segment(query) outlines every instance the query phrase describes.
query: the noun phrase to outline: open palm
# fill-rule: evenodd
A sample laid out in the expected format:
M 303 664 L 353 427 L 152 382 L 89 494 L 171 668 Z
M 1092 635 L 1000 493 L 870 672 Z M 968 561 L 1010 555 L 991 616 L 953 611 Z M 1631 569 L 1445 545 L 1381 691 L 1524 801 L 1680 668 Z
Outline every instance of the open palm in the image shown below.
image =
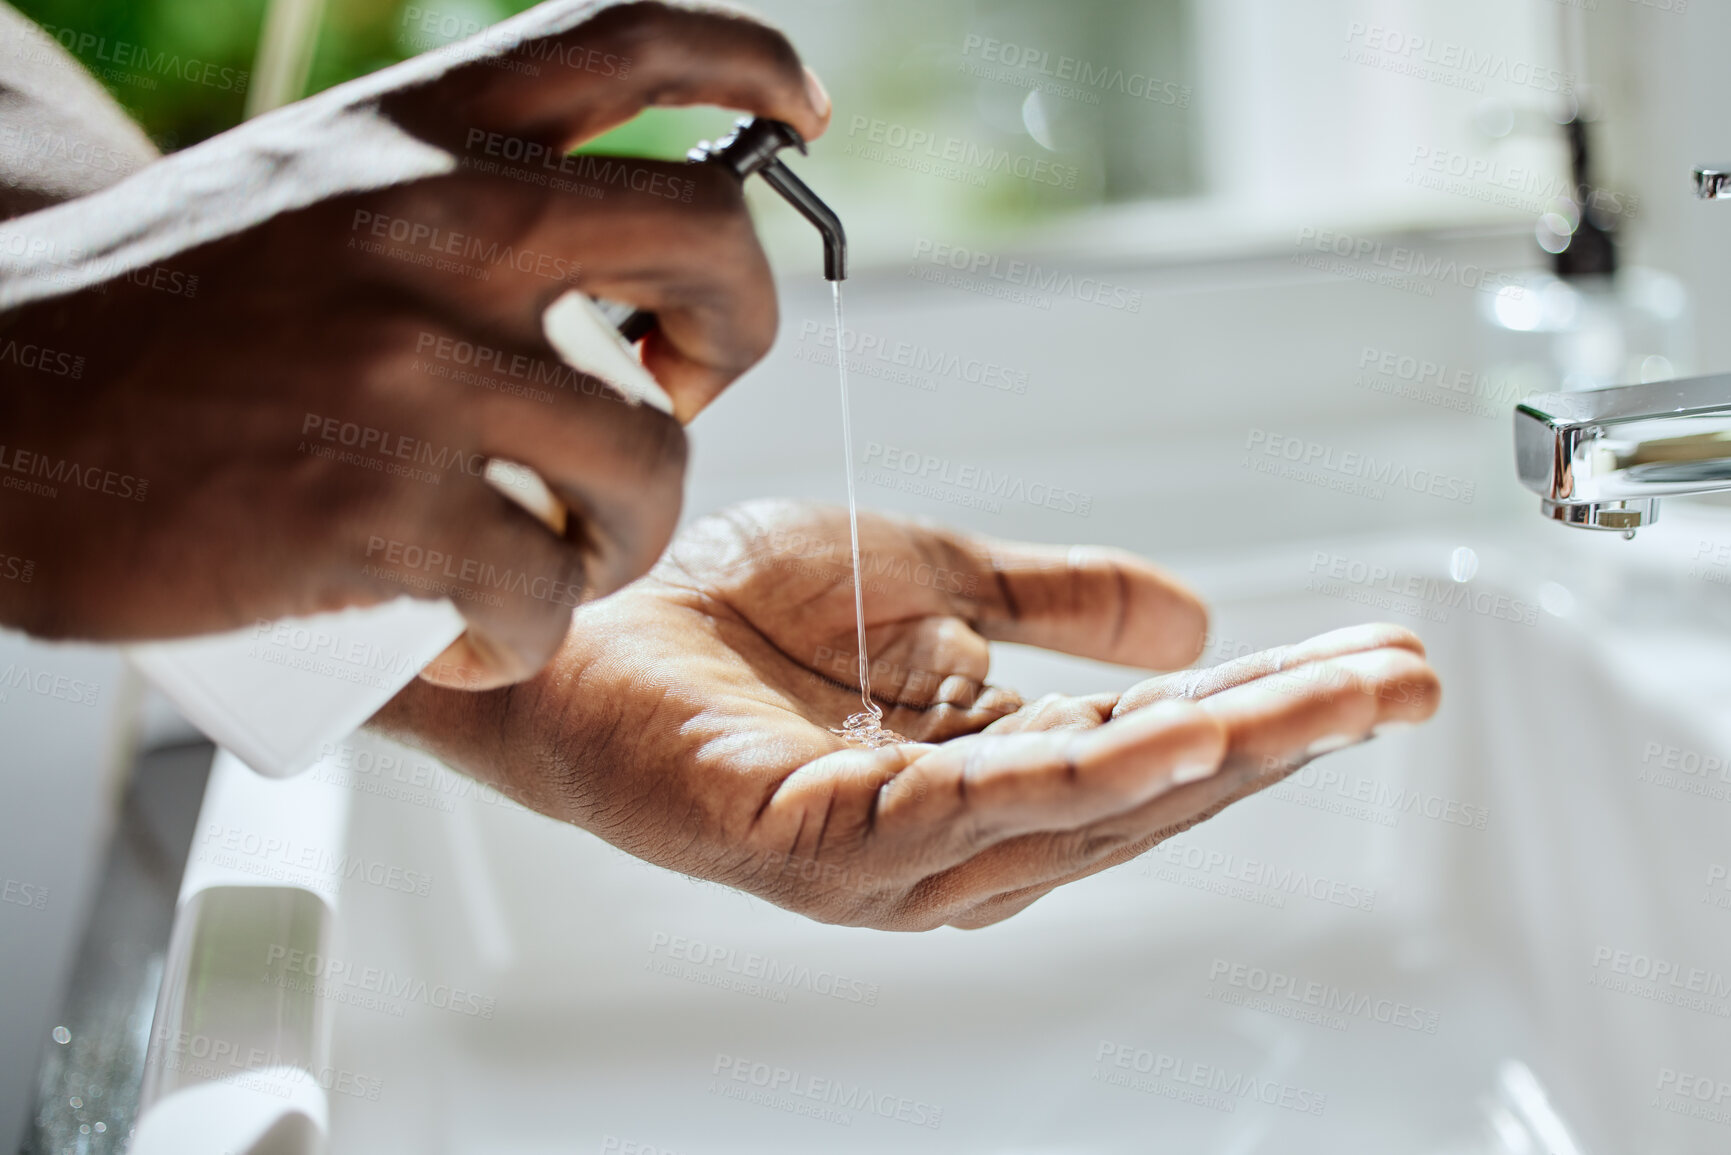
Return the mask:
M 845 511 L 799 503 L 762 501 L 695 523 L 648 577 L 579 611 L 559 657 L 534 681 L 485 695 L 464 695 L 417 685 L 380 722 L 549 815 L 578 824 L 651 862 L 738 887 L 821 920 L 896 929 L 985 925 L 1014 913 L 1057 886 L 1131 857 L 1290 772 L 1311 756 L 1361 739 L 1386 722 L 1420 720 L 1435 711 L 1439 689 L 1416 638 L 1393 626 L 1364 626 L 1206 670 L 1149 679 L 1127 692 L 1028 701 L 988 682 L 989 640 L 1022 642 L 1094 659 L 1159 670 L 1185 665 L 1200 652 L 1207 616 L 1196 597 L 1155 567 L 1121 551 L 1009 544 L 877 515 L 860 520 L 872 695 L 906 744 L 862 750 L 831 731 L 860 706 L 852 574 Z

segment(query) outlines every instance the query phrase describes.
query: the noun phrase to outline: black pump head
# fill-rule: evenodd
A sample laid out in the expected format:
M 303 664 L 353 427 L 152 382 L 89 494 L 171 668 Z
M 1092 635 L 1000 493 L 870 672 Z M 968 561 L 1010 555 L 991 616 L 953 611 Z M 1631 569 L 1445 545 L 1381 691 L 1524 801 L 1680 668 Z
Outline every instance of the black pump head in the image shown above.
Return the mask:
M 692 161 L 722 164 L 742 180 L 754 173 L 758 174 L 819 230 L 825 246 L 825 278 L 831 281 L 841 281 L 847 277 L 847 246 L 845 232 L 837 215 L 779 160 L 778 153 L 789 146 L 806 153 L 806 142 L 798 131 L 786 123 L 767 118 L 747 118 L 739 121 L 730 135 L 713 144 L 705 142 L 692 149 L 689 156 Z
M 689 151 L 687 159 L 697 162 L 717 163 L 727 167 L 743 180 L 777 159 L 777 155 L 783 148 L 794 147 L 803 154 L 807 152 L 806 143 L 801 134 L 790 125 L 773 119 L 745 117 L 738 121 L 729 135 L 714 143 L 703 141 Z
M 825 251 L 825 278 L 836 283 L 847 277 L 847 241 L 840 219 L 777 157 L 781 150 L 792 147 L 806 153 L 806 144 L 801 134 L 790 125 L 772 119 L 747 117 L 739 121 L 730 135 L 715 143 L 703 142 L 689 151 L 688 159 L 694 162 L 720 164 L 742 181 L 756 172 L 821 232 Z M 625 306 L 607 306 L 611 309 L 624 309 L 627 314 L 616 322 L 620 333 L 630 344 L 641 340 L 657 326 L 654 314 L 643 310 L 630 311 Z

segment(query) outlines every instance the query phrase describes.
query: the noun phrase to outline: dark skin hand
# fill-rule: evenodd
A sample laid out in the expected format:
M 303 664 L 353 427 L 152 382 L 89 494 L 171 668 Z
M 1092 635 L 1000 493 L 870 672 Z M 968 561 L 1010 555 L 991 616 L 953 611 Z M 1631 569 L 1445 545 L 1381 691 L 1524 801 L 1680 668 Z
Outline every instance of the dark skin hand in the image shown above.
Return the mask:
M 787 121 L 812 140 L 826 129 L 830 102 L 781 34 L 744 16 L 658 4 L 552 1 L 473 39 L 327 92 L 147 166 L 119 184 L 0 224 L 0 474 L 28 484 L 0 490 L 0 542 L 36 565 L 33 583 L 0 583 L 0 622 L 43 636 L 115 641 L 180 636 L 410 596 L 452 595 L 470 629 L 424 676 L 450 686 L 493 687 L 530 676 L 557 650 L 577 603 L 622 587 L 654 564 L 678 523 L 688 420 L 769 349 L 778 323 L 773 283 L 735 180 L 708 167 L 627 160 L 590 168 L 562 161 L 567 151 L 652 105 L 717 104 Z M 571 289 L 649 309 L 660 318 L 641 355 L 674 403 L 674 416 L 633 404 L 563 365 L 541 329 L 544 310 Z M 571 513 L 557 535 L 482 477 L 492 458 L 530 466 Z M 490 583 L 484 569 L 528 579 Z
M 1200 652 L 1207 618 L 1197 598 L 1164 572 L 1125 552 L 1004 543 L 883 516 L 861 517 L 869 652 L 886 725 L 912 741 L 874 751 L 851 746 L 829 730 L 860 707 L 846 513 L 830 507 L 760 501 L 699 522 L 683 533 L 650 576 L 580 611 L 555 661 L 532 681 L 490 694 L 458 694 L 417 683 L 373 721 L 550 816 L 576 824 L 653 863 L 739 888 L 822 921 L 898 930 L 984 926 L 1012 915 L 1056 887 L 1128 859 L 1288 774 L 1317 753 L 1364 739 L 1380 726 L 1429 718 L 1441 693 L 1416 637 L 1392 625 L 1361 626 L 1203 670 L 1154 677 L 1123 693 L 1034 700 L 988 683 L 988 639 L 1026 643 L 1094 659 L 1150 668 L 1183 666 Z
M 1194 659 L 1205 630 L 1201 604 L 1168 576 L 1126 553 L 1002 544 L 888 518 L 865 518 L 871 652 L 886 723 L 912 741 L 871 752 L 851 747 L 829 729 L 858 708 L 845 518 L 832 509 L 767 502 L 694 525 L 647 578 L 676 521 L 685 444 L 678 422 L 560 370 L 539 323 L 546 307 L 573 287 L 659 313 L 642 356 L 686 421 L 767 349 L 777 323 L 770 277 L 733 183 L 706 171 L 632 161 L 597 171 L 561 161 L 566 150 L 653 104 L 716 103 L 786 120 L 812 140 L 827 126 L 829 102 L 779 34 L 737 16 L 652 5 L 554 2 L 467 43 L 348 85 L 156 164 L 85 78 L 71 101 L 49 48 L 38 76 L 0 71 L 0 122 L 50 130 L 87 171 L 45 171 L 30 148 L 0 157 L 0 214 L 39 210 L 0 229 L 0 474 L 55 490 L 0 489 L 0 543 L 36 564 L 36 583 L 0 583 L 0 621 L 47 635 L 119 640 L 205 631 L 427 591 L 379 574 L 403 548 L 443 555 L 459 595 L 472 561 L 558 584 L 572 596 L 465 601 L 471 631 L 427 675 L 444 686 L 500 686 L 553 662 L 525 684 L 478 694 L 415 683 L 374 722 L 550 814 L 662 865 L 737 886 L 821 920 L 896 929 L 987 925 L 1056 887 L 1130 857 L 1284 775 L 1316 753 L 1435 711 L 1438 689 L 1415 638 L 1390 626 L 1361 627 L 1203 672 L 1154 678 L 1125 693 L 1033 701 L 987 683 L 988 639 L 1018 641 L 1123 664 L 1169 669 Z M 538 470 L 572 514 L 560 538 L 485 484 L 473 461 L 520 461 Z M 437 484 L 379 466 L 437 460 Z M 571 615 L 569 603 L 626 588 Z

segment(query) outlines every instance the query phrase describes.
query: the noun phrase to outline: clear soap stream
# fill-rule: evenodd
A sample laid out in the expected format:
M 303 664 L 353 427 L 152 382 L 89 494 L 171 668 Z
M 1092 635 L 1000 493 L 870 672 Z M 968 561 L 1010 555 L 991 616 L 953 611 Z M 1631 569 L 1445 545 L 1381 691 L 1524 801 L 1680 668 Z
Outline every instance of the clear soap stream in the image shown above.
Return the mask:
M 851 412 L 846 363 L 844 320 L 840 281 L 832 281 L 834 304 L 845 460 L 858 652 L 858 672 L 863 710 L 848 717 L 840 728 L 833 728 L 832 732 L 857 745 L 873 749 L 908 741 L 882 726 L 882 709 L 872 700 L 863 605 L 863 588 L 851 428 Z

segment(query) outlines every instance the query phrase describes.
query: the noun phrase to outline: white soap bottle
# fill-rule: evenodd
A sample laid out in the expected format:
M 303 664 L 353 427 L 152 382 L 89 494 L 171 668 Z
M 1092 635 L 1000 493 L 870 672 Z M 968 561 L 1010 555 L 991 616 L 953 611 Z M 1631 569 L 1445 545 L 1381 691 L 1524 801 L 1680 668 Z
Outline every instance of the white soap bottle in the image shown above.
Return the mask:
M 129 660 L 205 734 L 261 774 L 280 778 L 297 774 L 364 723 L 464 632 L 467 622 L 452 601 L 403 597 L 383 605 L 258 624 L 234 632 L 128 647 Z M 673 413 L 671 400 L 638 360 L 633 350 L 590 299 L 574 292 L 562 297 L 544 316 L 545 335 L 569 365 L 620 390 L 630 401 Z M 487 480 L 547 519 L 545 506 L 558 504 L 539 478 L 522 466 L 495 460 L 488 465 Z

